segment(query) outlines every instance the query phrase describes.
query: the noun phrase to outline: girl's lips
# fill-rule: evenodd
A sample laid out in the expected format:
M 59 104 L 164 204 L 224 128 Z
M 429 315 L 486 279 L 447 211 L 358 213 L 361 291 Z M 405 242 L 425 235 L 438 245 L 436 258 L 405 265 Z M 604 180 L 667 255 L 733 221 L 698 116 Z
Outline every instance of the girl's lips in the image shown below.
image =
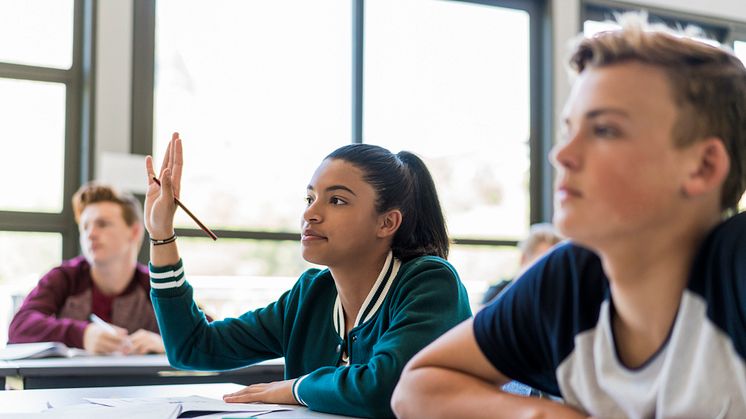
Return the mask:
M 301 241 L 305 242 L 310 241 L 326 240 L 326 237 L 325 237 L 318 233 L 312 230 L 304 230 L 302 234 L 301 235 Z

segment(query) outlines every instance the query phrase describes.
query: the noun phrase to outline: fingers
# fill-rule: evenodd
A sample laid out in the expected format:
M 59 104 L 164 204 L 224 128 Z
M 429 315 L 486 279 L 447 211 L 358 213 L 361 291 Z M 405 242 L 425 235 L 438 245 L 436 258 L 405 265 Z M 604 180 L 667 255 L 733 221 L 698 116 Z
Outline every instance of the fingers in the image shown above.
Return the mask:
M 138 342 L 133 341 L 131 346 L 130 349 L 130 353 L 133 354 L 142 355 L 140 354 L 145 354 L 151 351 L 149 344 L 145 341 L 136 341 Z
M 224 397 L 232 397 L 264 391 L 269 385 L 268 383 L 258 383 L 256 384 L 250 385 L 238 391 L 224 395 Z
M 155 177 L 155 173 L 154 169 L 152 156 L 148 155 L 145 160 L 148 184 L 149 186 L 156 183 L 155 182 L 154 177 Z
M 178 132 L 174 132 L 172 136 L 173 148 L 172 146 L 171 167 L 171 172 L 174 195 L 178 198 L 180 195 L 180 185 L 183 163 L 183 157 L 182 142 L 179 136 Z
M 176 194 L 173 187 L 173 183 L 171 173 L 171 169 L 166 169 L 163 173 L 161 179 L 161 196 L 169 202 L 173 202 L 173 198 L 177 195 Z
M 240 403 L 259 402 L 264 401 L 267 397 L 263 397 L 265 392 L 269 386 L 269 384 L 263 383 L 261 384 L 255 384 L 244 388 L 236 392 L 224 395 L 223 400 L 228 403 Z
M 171 151 L 173 140 L 168 142 L 167 148 L 165 152 L 159 176 L 160 179 L 162 179 L 164 174 L 164 171 L 169 168 L 171 160 Z
M 122 349 L 127 347 L 127 336 L 115 335 L 107 332 L 103 332 L 100 336 L 96 345 L 95 346 L 95 353 L 111 353 L 124 350 Z
M 164 349 L 161 337 L 157 334 L 143 329 L 141 329 L 129 336 L 131 344 L 130 352 L 135 354 L 156 353 L 164 352 Z

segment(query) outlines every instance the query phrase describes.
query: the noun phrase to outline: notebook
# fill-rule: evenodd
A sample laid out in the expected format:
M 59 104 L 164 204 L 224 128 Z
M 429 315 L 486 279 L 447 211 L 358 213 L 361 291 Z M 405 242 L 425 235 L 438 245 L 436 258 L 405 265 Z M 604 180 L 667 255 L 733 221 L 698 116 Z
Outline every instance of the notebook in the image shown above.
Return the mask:
M 81 349 L 71 348 L 60 342 L 39 342 L 35 343 L 9 344 L 4 348 L 0 349 L 0 360 L 10 360 L 31 359 L 53 357 L 71 357 L 75 356 L 88 355 L 88 352 Z

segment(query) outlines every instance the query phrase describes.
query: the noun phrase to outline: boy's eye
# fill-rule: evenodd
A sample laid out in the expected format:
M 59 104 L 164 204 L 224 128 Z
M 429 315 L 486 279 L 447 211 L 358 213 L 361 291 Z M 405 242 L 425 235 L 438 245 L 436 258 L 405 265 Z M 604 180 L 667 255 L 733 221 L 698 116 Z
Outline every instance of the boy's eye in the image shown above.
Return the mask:
M 605 125 L 595 125 L 593 128 L 593 132 L 595 136 L 605 138 L 616 138 L 620 136 L 621 132 L 616 128 L 611 126 Z

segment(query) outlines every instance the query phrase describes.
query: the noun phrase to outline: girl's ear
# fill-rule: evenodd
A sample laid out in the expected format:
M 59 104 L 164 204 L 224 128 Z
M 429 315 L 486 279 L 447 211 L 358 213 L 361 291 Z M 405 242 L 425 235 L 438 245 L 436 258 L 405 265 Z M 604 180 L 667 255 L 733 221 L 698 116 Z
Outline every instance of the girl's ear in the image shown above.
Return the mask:
M 692 145 L 693 159 L 692 167 L 682 187 L 683 194 L 687 197 L 697 197 L 714 192 L 720 194 L 724 183 L 730 169 L 730 158 L 723 142 L 720 138 L 715 137 L 711 137 L 700 141 Z
M 402 221 L 402 212 L 398 209 L 394 209 L 386 212 L 380 215 L 379 217 L 378 238 L 384 238 L 389 237 L 394 235 L 400 226 Z

